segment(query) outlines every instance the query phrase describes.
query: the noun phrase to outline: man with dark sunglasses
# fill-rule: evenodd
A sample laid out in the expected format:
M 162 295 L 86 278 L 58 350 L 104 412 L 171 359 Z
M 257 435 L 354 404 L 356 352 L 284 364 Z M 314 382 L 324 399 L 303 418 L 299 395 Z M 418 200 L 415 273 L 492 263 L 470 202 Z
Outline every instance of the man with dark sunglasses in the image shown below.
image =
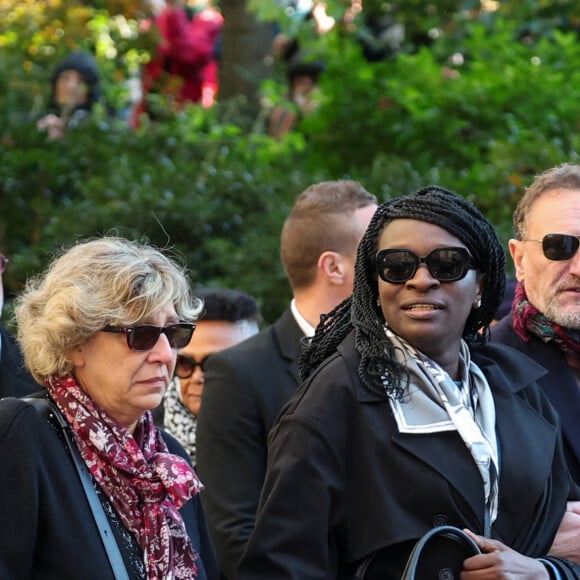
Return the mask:
M 565 453 L 572 477 L 580 485 L 580 251 L 580 165 L 563 164 L 541 173 L 526 190 L 515 210 L 513 222 L 516 238 L 509 241 L 509 248 L 515 267 L 517 282 L 511 312 L 492 328 L 492 340 L 513 346 L 541 364 L 549 372 L 538 381 L 561 417 Z M 580 529 L 580 501 L 569 505 L 568 519 L 570 544 L 576 546 L 580 559 L 580 543 L 576 529 Z M 559 538 L 566 542 L 566 530 L 562 528 Z M 553 553 L 557 555 L 558 538 Z
M 282 408 L 295 391 L 299 383 L 298 363 L 302 337 L 313 335 L 322 314 L 330 311 L 352 293 L 357 246 L 377 206 L 375 197 L 354 180 L 315 183 L 300 194 L 283 227 L 281 238 L 281 257 L 292 291 L 293 300 L 277 321 L 254 337 L 210 357 L 205 366 L 205 385 L 197 431 L 197 467 L 205 486 L 203 500 L 223 579 L 235 580 L 241 556 L 252 530 L 266 470 L 268 433 Z
M 196 329 L 188 343 L 178 354 L 174 378 L 164 396 L 163 404 L 153 413 L 157 421 L 183 445 L 195 466 L 196 460 L 196 441 L 197 419 L 200 410 L 205 381 L 205 366 L 210 355 L 229 347 L 233 346 L 258 333 L 262 318 L 256 300 L 244 292 L 232 289 L 212 288 L 200 288 L 193 293 L 205 303 L 202 314 L 196 324 Z
M 39 386 L 25 368 L 20 349 L 14 337 L 4 325 L 0 322 L 0 398 L 5 397 L 23 396 L 38 390 Z M 0 252 L 0 316 L 2 312 L 4 301 L 3 275 L 9 261 L 5 255 Z

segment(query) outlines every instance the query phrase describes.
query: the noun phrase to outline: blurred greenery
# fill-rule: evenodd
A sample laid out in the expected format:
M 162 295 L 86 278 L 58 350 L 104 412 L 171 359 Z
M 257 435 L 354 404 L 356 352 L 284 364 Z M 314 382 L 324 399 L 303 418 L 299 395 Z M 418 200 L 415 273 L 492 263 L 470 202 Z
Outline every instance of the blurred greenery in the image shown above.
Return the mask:
M 129 83 L 159 41 L 152 32 L 144 33 L 140 24 L 150 15 L 147 1 L 127 0 L 83 2 L 0 0 L 0 223 L 0 249 L 11 258 L 3 280 L 10 294 L 20 291 L 27 277 L 42 268 L 55 250 L 86 237 L 114 232 L 173 248 L 189 266 L 193 284 L 230 286 L 244 290 L 258 298 L 266 320 L 271 323 L 287 304 L 290 294 L 279 260 L 278 240 L 282 223 L 298 193 L 313 181 L 346 177 L 356 179 L 384 200 L 433 182 L 468 197 L 491 217 L 505 243 L 511 234 L 511 214 L 520 194 L 536 173 L 564 161 L 578 161 L 580 46 L 578 42 L 579 7 L 571 1 L 482 2 L 470 0 L 392 3 L 366 0 L 363 11 L 343 20 L 350 7 L 344 0 L 328 1 L 329 11 L 338 21 L 333 31 L 319 38 L 275 3 L 252 2 L 261 18 L 276 19 L 282 32 L 297 34 L 305 53 L 324 59 L 319 108 L 302 119 L 296 129 L 279 141 L 266 134 L 266 119 L 273 106 L 287 102 L 287 88 L 278 77 L 263 79 L 262 112 L 248 118 L 243 95 L 221 102 L 210 111 L 194 105 L 160 123 L 145 122 L 137 131 L 129 130 L 121 113 L 131 107 Z M 106 103 L 82 127 L 69 131 L 61 141 L 50 141 L 36 130 L 34 120 L 46 106 L 51 68 L 67 51 L 79 47 L 93 51 L 102 70 Z M 377 20 L 405 27 L 404 40 L 371 63 L 364 57 L 362 39 L 382 42 L 372 26 Z

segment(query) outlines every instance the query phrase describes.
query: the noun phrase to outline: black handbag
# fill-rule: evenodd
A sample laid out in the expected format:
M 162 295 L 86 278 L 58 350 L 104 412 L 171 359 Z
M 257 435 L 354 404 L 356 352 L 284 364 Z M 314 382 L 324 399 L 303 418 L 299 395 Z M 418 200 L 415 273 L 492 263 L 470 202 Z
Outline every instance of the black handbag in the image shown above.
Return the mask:
M 449 580 L 458 579 L 465 559 L 481 553 L 476 543 L 462 530 L 453 526 L 446 525 L 433 528 L 422 537 L 415 545 L 407 561 L 401 580 Z M 389 553 L 378 550 L 365 559 L 358 568 L 354 580 L 369 580 L 380 579 L 381 555 Z M 383 562 L 383 567 L 388 569 L 388 562 Z

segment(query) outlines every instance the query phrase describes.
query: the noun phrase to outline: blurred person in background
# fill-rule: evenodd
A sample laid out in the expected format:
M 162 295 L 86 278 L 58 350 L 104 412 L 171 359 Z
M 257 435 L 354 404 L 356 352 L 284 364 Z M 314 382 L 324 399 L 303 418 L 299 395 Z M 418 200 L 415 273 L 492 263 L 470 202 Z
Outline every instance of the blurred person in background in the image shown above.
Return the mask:
M 261 317 L 258 305 L 254 298 L 243 292 L 231 289 L 211 288 L 204 288 L 194 291 L 195 296 L 203 301 L 204 305 L 202 313 L 196 324 L 196 330 L 190 341 L 178 354 L 174 378 L 164 396 L 162 426 L 181 443 L 188 453 L 195 466 L 196 460 L 196 430 L 204 386 L 204 370 L 209 357 L 215 353 L 239 343 L 259 332 Z
M 201 103 L 205 106 L 210 106 L 214 103 L 217 90 L 217 42 L 223 26 L 223 20 L 217 11 L 206 6 L 200 12 L 199 1 L 189 7 L 184 0 L 156 1 L 153 6 L 154 16 L 151 20 L 145 21 L 142 26 L 143 32 L 151 30 L 158 36 L 158 46 L 142 69 L 142 98 L 132 113 L 131 126 L 135 128 L 140 127 L 141 115 L 147 115 L 152 120 L 162 120 L 188 103 Z
M 64 57 L 56 66 L 50 80 L 51 88 L 47 113 L 37 121 L 37 128 L 42 131 L 46 131 L 50 140 L 59 139 L 63 137 L 67 129 L 76 127 L 89 115 L 94 106 L 100 99 L 102 95 L 99 71 L 95 60 L 90 53 L 82 51 L 75 51 Z

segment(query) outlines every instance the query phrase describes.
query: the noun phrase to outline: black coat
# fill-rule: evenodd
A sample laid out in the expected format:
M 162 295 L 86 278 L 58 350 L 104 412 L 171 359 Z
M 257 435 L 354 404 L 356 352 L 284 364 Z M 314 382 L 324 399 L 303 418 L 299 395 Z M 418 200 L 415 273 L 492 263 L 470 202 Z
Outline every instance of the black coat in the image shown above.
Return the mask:
M 485 507 L 481 478 L 469 452 L 457 432 L 406 434 L 398 432 L 389 403 L 363 388 L 357 373 L 359 361 L 352 332 L 333 355 L 300 387 L 271 433 L 267 475 L 254 531 L 240 566 L 239 580 L 334 580 L 351 578 L 357 563 L 375 550 L 390 546 L 390 571 L 382 580 L 399 579 L 412 545 L 434 525 L 449 524 L 483 534 Z M 572 485 L 562 450 L 558 417 L 540 389 L 533 383 L 545 370 L 512 349 L 490 345 L 471 355 L 488 379 L 494 396 L 500 461 L 499 510 L 492 532 L 494 537 L 526 555 L 539 556 L 548 552 L 563 514 Z
M 540 386 L 558 412 L 561 419 L 565 453 L 568 461 L 569 468 L 576 483 L 580 485 L 580 388 L 572 370 L 566 361 L 563 351 L 553 343 L 545 343 L 535 336 L 531 336 L 529 342 L 524 342 L 515 332 L 513 328 L 512 315 L 507 315 L 491 329 L 491 338 L 493 342 L 498 342 L 512 346 L 534 360 L 549 372 L 537 381 Z
M 115 580 L 79 478 L 71 458 L 55 429 L 30 405 L 18 399 L 8 398 L 0 401 L 0 511 L 2 524 L 0 528 L 0 577 L 4 580 Z M 205 523 L 202 506 L 198 494 L 180 510 L 194 547 L 201 557 L 199 580 L 214 580 L 218 578 L 217 565 Z M 171 452 L 187 457 L 186 453 L 172 437 L 164 433 L 164 437 Z
M 27 395 L 39 389 L 39 386 L 25 368 L 20 349 L 13 335 L 0 323 L 0 336 L 1 340 L 0 355 L 0 398 L 5 397 L 14 397 Z
M 197 426 L 197 470 L 206 489 L 203 495 L 203 501 L 222 574 L 229 580 L 235 580 L 239 561 L 254 525 L 256 511 L 266 471 L 267 453 L 267 436 L 281 409 L 295 391 L 299 383 L 298 362 L 302 332 L 288 308 L 278 321 L 258 334 L 235 346 L 211 355 L 205 368 L 205 380 L 202 403 Z

